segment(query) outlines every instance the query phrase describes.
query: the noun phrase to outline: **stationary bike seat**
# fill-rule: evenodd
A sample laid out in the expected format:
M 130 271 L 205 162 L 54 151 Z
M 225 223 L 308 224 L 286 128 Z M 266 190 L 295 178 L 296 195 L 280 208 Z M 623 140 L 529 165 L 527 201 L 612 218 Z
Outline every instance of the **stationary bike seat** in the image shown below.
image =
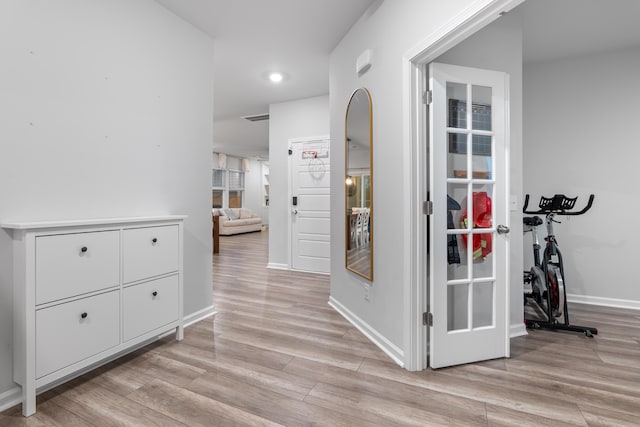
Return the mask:
M 532 217 L 523 217 L 523 224 L 529 226 L 538 226 L 542 224 L 543 224 L 543 220 L 538 216 L 534 216 Z

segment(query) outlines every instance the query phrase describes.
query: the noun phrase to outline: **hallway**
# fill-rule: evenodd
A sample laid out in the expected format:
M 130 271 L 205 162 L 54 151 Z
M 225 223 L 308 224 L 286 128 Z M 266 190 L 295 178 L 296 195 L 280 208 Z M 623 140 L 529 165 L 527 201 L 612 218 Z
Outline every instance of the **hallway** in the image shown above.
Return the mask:
M 634 311 L 571 305 L 574 322 L 597 326 L 601 334 L 592 340 L 576 334 L 533 331 L 527 336 L 512 339 L 512 357 L 435 371 L 409 372 L 399 367 L 328 306 L 328 276 L 266 269 L 268 232 L 222 237 L 220 254 L 213 256 L 214 300 L 218 314 L 185 329 L 185 341 L 178 343 L 168 337 L 38 396 L 38 413 L 27 419 L 21 418 L 19 405 L 0 414 L 1 426 L 137 426 L 324 425 L 328 426 L 433 425 L 636 425 L 640 415 L 640 313 Z

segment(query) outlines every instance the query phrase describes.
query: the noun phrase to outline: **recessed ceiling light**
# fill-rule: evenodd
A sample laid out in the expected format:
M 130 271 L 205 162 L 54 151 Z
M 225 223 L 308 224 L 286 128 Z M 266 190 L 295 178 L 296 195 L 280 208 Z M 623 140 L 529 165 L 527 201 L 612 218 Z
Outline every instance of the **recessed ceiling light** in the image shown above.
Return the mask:
M 280 73 L 275 72 L 270 74 L 269 73 L 269 78 L 272 82 L 277 83 L 281 82 L 283 79 L 283 75 Z

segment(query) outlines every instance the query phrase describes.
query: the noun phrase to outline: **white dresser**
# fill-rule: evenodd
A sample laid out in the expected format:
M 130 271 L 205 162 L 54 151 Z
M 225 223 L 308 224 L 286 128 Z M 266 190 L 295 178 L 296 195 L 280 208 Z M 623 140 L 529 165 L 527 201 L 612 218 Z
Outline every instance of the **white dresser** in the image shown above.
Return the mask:
M 22 386 L 24 416 L 35 413 L 36 390 L 71 377 L 81 371 L 123 354 L 144 342 L 175 329 L 177 341 L 183 339 L 183 287 L 182 280 L 183 216 L 155 217 L 25 223 L 16 222 L 0 224 L 2 228 L 11 230 L 14 248 L 14 381 Z

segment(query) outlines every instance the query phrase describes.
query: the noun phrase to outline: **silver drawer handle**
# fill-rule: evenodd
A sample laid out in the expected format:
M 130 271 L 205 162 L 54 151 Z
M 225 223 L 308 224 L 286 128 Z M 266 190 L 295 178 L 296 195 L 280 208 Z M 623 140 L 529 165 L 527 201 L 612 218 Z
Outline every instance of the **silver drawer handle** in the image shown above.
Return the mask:
M 80 249 L 81 255 L 87 252 L 88 251 L 88 247 L 86 246 L 84 246 Z
M 150 241 L 152 241 L 152 245 L 156 245 L 158 243 L 158 239 L 155 237 Z
M 87 312 L 84 312 L 79 316 L 83 319 L 87 318 L 88 314 Z
M 153 291 L 152 294 L 153 298 L 154 297 L 158 296 L 158 292 L 157 291 Z

